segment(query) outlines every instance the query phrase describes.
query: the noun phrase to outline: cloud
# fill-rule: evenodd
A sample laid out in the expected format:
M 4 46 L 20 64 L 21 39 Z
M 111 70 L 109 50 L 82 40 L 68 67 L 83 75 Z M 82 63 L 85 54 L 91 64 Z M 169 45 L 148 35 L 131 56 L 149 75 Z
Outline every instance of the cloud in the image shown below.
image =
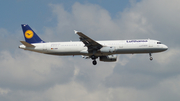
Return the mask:
M 180 25 L 178 19 L 180 16 L 179 11 L 179 7 L 178 5 L 180 2 L 176 0 L 172 0 L 171 2 L 167 0 L 157 0 L 159 1 L 153 0 L 142 0 L 141 2 L 135 3 L 132 7 L 127 9 L 122 13 L 121 14 L 122 19 L 119 20 L 123 23 L 125 23 L 120 27 L 122 28 L 131 29 L 129 30 L 125 30 L 125 34 L 128 31 L 132 31 L 126 34 L 137 34 L 137 36 L 141 35 L 141 36 L 145 37 L 145 35 L 149 37 L 150 38 L 157 38 L 157 39 L 162 41 L 170 46 L 172 45 L 177 46 L 177 45 L 179 42 L 178 38 L 179 36 L 179 27 Z M 171 37 L 177 37 L 175 38 L 171 39 L 173 38 Z
M 0 88 L 0 93 L 1 95 L 5 95 L 9 93 L 11 91 L 8 89 L 4 89 Z
M 57 85 L 52 88 L 48 89 L 45 94 L 45 95 L 50 96 L 52 96 L 47 98 L 52 98 L 54 101 L 59 100 L 65 101 L 66 100 L 70 101 L 71 100 L 82 100 L 93 101 L 91 100 L 97 101 L 101 100 L 105 101 L 118 100 L 127 100 L 127 99 L 131 100 L 135 98 L 136 99 L 137 99 L 136 97 L 137 95 L 133 93 L 139 92 L 134 89 L 128 88 L 115 88 L 117 89 L 111 88 L 104 88 L 103 86 L 99 85 L 97 89 L 94 91 L 89 92 L 86 88 L 76 82 L 71 82 L 70 84 L 62 85 Z M 131 95 L 131 97 L 128 96 Z
M 63 39 L 68 40 L 72 39 L 74 40 L 78 40 L 76 35 L 70 33 L 74 33 L 73 30 L 77 30 L 87 34 L 87 35 L 91 35 L 91 37 L 97 40 L 99 40 L 108 39 L 105 37 L 113 38 L 112 33 L 113 32 L 120 33 L 120 31 L 118 27 L 114 22 L 110 16 L 107 10 L 104 9 L 97 5 L 93 4 L 88 4 L 84 5 L 79 3 L 75 3 L 72 7 L 72 12 L 68 12 L 64 9 L 63 5 L 54 4 L 50 4 L 50 6 L 53 10 L 53 13 L 56 17 L 57 15 L 57 27 L 54 33 L 60 33 L 56 35 L 60 37 L 63 36 Z M 101 39 L 99 39 L 96 37 L 101 37 Z M 104 38 L 100 36 L 105 36 Z
M 54 82 L 61 83 L 63 83 L 68 82 L 73 74 L 73 67 L 67 64 L 66 65 L 67 68 L 63 67 L 63 65 L 67 62 L 63 62 L 60 58 L 51 56 L 46 56 L 46 55 L 28 52 L 17 52 L 15 53 L 17 54 L 13 55 L 7 51 L 3 51 L 1 52 L 0 61 L 0 68 L 1 66 L 0 77 L 1 81 L 0 85 L 6 88 L 7 87 L 11 87 L 11 89 L 30 89 L 34 88 L 34 90 L 37 89 L 46 89 L 43 87 L 54 85 Z M 60 81 L 56 81 L 57 78 Z M 66 76 L 66 78 L 63 77 Z

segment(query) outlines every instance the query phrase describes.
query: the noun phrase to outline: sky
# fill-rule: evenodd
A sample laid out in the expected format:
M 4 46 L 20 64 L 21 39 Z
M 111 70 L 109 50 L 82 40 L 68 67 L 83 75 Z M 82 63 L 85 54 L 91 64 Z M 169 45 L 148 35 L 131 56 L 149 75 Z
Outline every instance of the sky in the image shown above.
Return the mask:
M 180 101 L 180 70 L 179 68 L 180 56 L 179 52 L 180 48 L 179 44 L 180 30 L 180 0 L 112 0 L 110 1 L 98 0 L 39 0 L 5 0 L 0 3 L 0 54 L 0 100 L 3 101 L 79 101 L 83 100 L 90 101 Z M 169 48 L 166 52 L 152 54 L 153 58 L 153 62 L 149 60 L 149 54 L 119 54 L 117 62 L 100 62 L 98 59 L 98 64 L 94 66 L 91 59 L 84 59 L 80 56 L 56 56 L 41 54 L 20 49 L 17 47 L 22 43 L 18 42 L 24 39 L 20 24 L 29 24 L 39 36 L 46 42 L 59 41 L 79 41 L 79 37 L 74 33 L 74 29 L 80 31 L 95 40 L 102 40 L 145 39 L 153 39 L 158 40 L 167 45 Z

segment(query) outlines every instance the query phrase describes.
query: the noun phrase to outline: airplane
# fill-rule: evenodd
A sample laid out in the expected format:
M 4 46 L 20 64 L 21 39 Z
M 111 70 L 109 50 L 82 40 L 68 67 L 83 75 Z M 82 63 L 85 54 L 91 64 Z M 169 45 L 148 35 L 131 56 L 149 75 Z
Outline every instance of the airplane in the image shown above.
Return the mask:
M 99 58 L 100 61 L 107 62 L 113 62 L 117 61 L 117 54 L 133 54 L 144 53 L 148 53 L 150 57 L 150 60 L 153 60 L 152 53 L 162 52 L 167 50 L 168 48 L 166 45 L 161 43 L 160 41 L 148 39 L 142 39 L 122 40 L 110 40 L 100 41 L 96 41 L 87 36 L 81 32 L 77 31 L 74 30 L 75 34 L 79 35 L 79 37 L 80 41 L 60 42 L 46 42 L 41 39 L 30 27 L 30 26 L 26 24 L 22 24 L 23 36 L 24 34 L 25 41 L 19 41 L 24 45 L 20 45 L 19 48 L 22 49 L 40 53 L 48 54 L 53 55 L 66 56 L 82 55 L 83 58 L 87 59 L 91 58 L 93 60 L 92 63 L 94 65 L 98 64 L 97 63 L 96 59 Z

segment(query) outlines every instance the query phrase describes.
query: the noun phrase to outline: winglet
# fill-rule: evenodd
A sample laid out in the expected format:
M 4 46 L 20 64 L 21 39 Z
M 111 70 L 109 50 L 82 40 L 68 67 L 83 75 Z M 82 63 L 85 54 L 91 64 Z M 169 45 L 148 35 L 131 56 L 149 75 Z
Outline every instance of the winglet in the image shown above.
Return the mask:
M 74 31 L 76 35 L 78 31 L 74 30 Z

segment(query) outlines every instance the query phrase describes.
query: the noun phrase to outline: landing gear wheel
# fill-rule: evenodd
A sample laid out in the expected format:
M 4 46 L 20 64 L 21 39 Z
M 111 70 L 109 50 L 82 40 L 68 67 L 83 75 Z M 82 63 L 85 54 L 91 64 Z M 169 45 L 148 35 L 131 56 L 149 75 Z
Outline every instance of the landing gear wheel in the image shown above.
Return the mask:
M 150 58 L 151 62 L 153 59 L 151 56 Z
M 97 63 L 97 61 L 95 60 L 91 62 L 94 64 L 92 65 L 96 65 Z

